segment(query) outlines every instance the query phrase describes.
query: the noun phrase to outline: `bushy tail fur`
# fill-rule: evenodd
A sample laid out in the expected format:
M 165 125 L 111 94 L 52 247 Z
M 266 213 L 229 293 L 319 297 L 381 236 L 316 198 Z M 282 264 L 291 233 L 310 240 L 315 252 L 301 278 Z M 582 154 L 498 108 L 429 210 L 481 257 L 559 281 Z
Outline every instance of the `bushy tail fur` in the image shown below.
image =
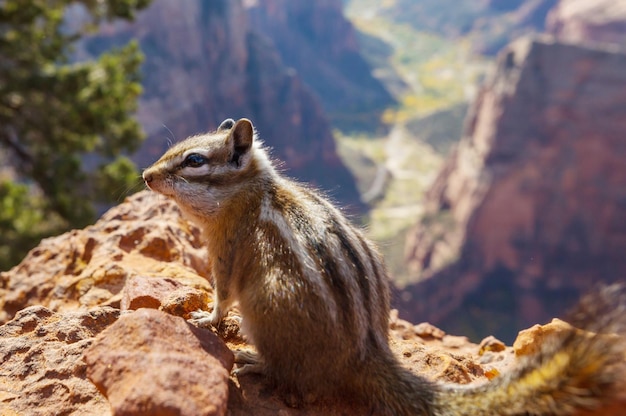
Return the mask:
M 400 416 L 416 415 L 451 416 L 522 415 L 569 415 L 583 409 L 591 410 L 614 399 L 623 390 L 626 379 L 626 344 L 624 336 L 626 325 L 626 287 L 612 284 L 583 299 L 568 321 L 580 329 L 573 328 L 541 346 L 540 352 L 523 360 L 515 370 L 486 384 L 476 387 L 445 386 L 429 382 L 403 369 L 393 357 L 383 358 L 384 363 L 379 362 L 371 365 L 370 372 L 376 393 L 371 397 L 376 403 L 373 414 Z

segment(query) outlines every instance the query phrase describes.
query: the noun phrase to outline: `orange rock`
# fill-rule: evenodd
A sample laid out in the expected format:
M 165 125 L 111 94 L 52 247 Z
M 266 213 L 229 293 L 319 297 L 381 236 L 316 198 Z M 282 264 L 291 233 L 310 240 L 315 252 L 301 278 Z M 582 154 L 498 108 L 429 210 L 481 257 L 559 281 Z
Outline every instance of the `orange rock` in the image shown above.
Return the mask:
M 121 310 L 135 310 L 141 308 L 147 308 L 158 309 L 162 304 L 164 299 L 173 291 L 182 287 L 182 283 L 169 278 L 149 278 L 141 276 L 136 276 L 127 280 L 122 292 L 122 297 L 120 307 Z
M 223 342 L 209 331 L 196 328 L 182 319 L 151 309 L 141 309 L 123 316 L 114 324 L 101 333 L 84 353 L 84 359 L 87 364 L 87 375 L 109 401 L 114 414 L 121 415 L 169 414 L 186 415 L 225 415 L 227 406 L 229 373 L 233 365 L 233 355 Z
M 84 349 L 88 347 L 92 338 L 114 322 L 119 317 L 119 310 L 108 307 L 93 309 L 89 311 L 79 311 L 56 313 L 42 306 L 33 306 L 20 311 L 13 320 L 0 327 L 0 360 L 1 364 L 0 379 L 0 415 L 26 415 L 85 414 L 106 416 L 110 414 L 109 404 L 85 375 L 85 362 L 81 359 Z
M 417 335 L 423 338 L 431 338 L 440 340 L 443 339 L 446 334 L 445 331 L 442 330 L 429 323 L 421 323 L 414 326 L 414 330 Z
M 120 306 L 121 310 L 135 310 L 141 308 L 146 308 L 159 309 L 173 315 L 190 318 L 190 313 L 199 309 L 206 310 L 209 301 L 209 297 L 207 292 L 185 285 L 179 281 L 170 278 L 166 278 L 135 276 L 127 281 L 122 291 L 122 297 Z
M 555 317 L 549 324 L 543 325 L 535 325 L 528 329 L 520 331 L 518 336 L 513 345 L 513 350 L 517 356 L 523 356 L 536 354 L 540 349 L 541 345 L 548 341 L 551 337 L 557 337 L 561 334 L 571 331 L 572 326 L 565 322 Z
M 189 320 L 191 312 L 199 310 L 207 310 L 209 299 L 208 293 L 188 286 L 184 286 L 169 293 L 164 299 L 159 309 L 169 314 L 182 317 Z
M 506 350 L 506 345 L 501 341 L 492 336 L 489 336 L 482 340 L 479 346 L 479 350 L 478 354 L 481 356 L 486 352 L 490 351 L 493 352 L 500 352 Z
M 19 265 L 7 272 L 0 273 L 0 323 L 8 321 L 17 311 L 31 305 L 40 304 L 58 311 L 101 305 L 121 306 L 122 290 L 129 279 L 136 277 L 148 278 L 165 277 L 206 292 L 211 290 L 206 262 L 206 250 L 201 243 L 199 230 L 182 219 L 179 211 L 175 204 L 147 191 L 129 197 L 126 202 L 110 210 L 95 224 L 82 230 L 75 230 L 59 236 L 43 240 L 38 247 L 34 248 Z

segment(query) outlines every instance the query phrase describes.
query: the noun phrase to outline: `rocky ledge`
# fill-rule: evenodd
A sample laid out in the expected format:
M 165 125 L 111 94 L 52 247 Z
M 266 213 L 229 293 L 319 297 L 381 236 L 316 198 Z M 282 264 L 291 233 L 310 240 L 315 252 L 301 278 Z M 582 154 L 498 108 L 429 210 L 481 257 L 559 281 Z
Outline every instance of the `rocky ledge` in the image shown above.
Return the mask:
M 198 230 L 184 221 L 173 203 L 148 192 L 141 192 L 109 211 L 93 226 L 45 240 L 11 271 L 0 273 L 0 361 L 0 415 L 78 414 L 83 415 L 224 415 L 341 415 L 366 413 L 347 403 L 322 403 L 299 409 L 288 408 L 264 383 L 261 376 L 249 375 L 238 378 L 229 374 L 233 366 L 233 348 L 248 348 L 239 331 L 238 320 L 229 318 L 214 332 L 193 326 L 185 320 L 191 311 L 206 307 L 212 296 Z M 531 353 L 548 333 L 558 331 L 567 324 L 560 322 L 534 327 L 520 335 L 512 348 L 491 337 L 476 346 L 463 337 L 449 335 L 427 323 L 415 325 L 397 318 L 393 311 L 390 322 L 392 348 L 408 368 L 433 380 L 457 384 L 486 383 L 509 370 L 519 356 Z M 625 405 L 616 403 L 595 414 L 611 415 L 624 414 Z

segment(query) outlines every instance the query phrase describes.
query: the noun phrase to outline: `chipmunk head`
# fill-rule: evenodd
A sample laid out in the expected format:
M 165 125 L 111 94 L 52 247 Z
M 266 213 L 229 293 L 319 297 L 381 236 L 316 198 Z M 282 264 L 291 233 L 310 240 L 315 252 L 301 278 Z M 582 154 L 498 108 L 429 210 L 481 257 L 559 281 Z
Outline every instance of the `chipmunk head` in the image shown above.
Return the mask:
M 173 146 L 156 162 L 143 172 L 143 178 L 147 186 L 152 190 L 174 199 L 184 211 L 194 217 L 202 218 L 217 212 L 224 201 L 232 197 L 242 189 L 259 181 L 259 179 L 272 173 L 272 168 L 263 149 L 255 138 L 254 126 L 247 118 L 236 121 L 226 118 L 215 132 L 191 137 Z

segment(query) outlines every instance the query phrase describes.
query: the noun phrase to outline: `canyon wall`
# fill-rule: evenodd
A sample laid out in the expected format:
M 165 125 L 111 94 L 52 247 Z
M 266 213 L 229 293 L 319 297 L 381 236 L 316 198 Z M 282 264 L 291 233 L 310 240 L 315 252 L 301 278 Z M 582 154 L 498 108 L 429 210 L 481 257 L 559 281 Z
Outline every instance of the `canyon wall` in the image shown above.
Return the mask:
M 124 44 L 130 40 L 137 40 L 146 57 L 143 66 L 143 91 L 137 115 L 148 136 L 142 148 L 132 157 L 142 169 L 154 161 L 175 141 L 216 128 L 223 119 L 246 117 L 252 120 L 266 144 L 274 148 L 273 155 L 284 162 L 287 174 L 328 190 L 335 199 L 357 211 L 363 210 L 353 177 L 337 155 L 329 121 L 318 98 L 295 71 L 287 66 L 270 40 L 253 29 L 242 1 L 213 0 L 209 2 L 197 1 L 155 0 L 146 10 L 140 13 L 134 23 L 114 22 L 104 25 L 98 33 L 84 42 L 77 55 L 83 58 L 99 54 L 112 47 Z
M 609 48 L 595 48 L 555 42 L 552 38 L 520 39 L 501 52 L 496 70 L 489 78 L 469 112 L 464 136 L 426 197 L 427 213 L 421 223 L 409 234 L 407 258 L 411 271 L 421 281 L 402 292 L 403 310 L 414 320 L 426 320 L 450 330 L 475 335 L 490 332 L 510 340 L 521 327 L 544 321 L 559 314 L 596 283 L 626 279 L 626 105 L 626 55 Z
M 285 64 L 295 69 L 304 82 L 312 88 L 320 98 L 327 113 L 335 125 L 348 129 L 361 128 L 375 129 L 379 127 L 381 111 L 393 104 L 394 100 L 384 87 L 371 73 L 371 69 L 361 55 L 354 26 L 343 16 L 343 5 L 341 0 L 323 0 L 314 2 L 307 0 L 258 0 L 250 3 L 247 10 L 250 17 L 250 25 L 257 31 L 271 40 L 280 54 Z

